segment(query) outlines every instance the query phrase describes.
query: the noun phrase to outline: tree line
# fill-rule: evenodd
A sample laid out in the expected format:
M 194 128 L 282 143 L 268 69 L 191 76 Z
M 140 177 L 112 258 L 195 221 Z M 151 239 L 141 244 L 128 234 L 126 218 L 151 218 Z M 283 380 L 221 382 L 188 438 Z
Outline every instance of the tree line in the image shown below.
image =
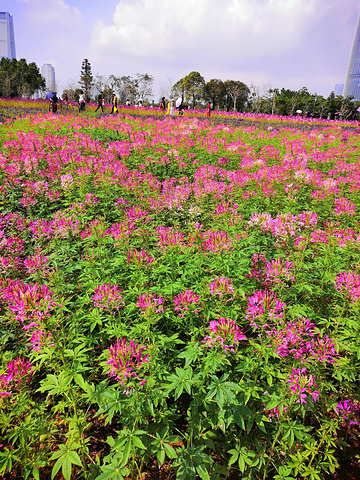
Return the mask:
M 208 102 L 213 110 L 264 113 L 287 116 L 300 114 L 322 118 L 334 118 L 338 116 L 344 119 L 352 119 L 356 117 L 360 102 L 354 101 L 352 97 L 335 96 L 333 91 L 327 98 L 316 93 L 310 93 L 306 87 L 297 90 L 272 88 L 271 86 L 260 88 L 254 85 L 249 86 L 239 80 L 231 80 L 211 79 L 207 82 L 199 72 L 193 71 L 173 84 L 170 79 L 167 85 L 162 85 L 158 103 L 153 101 L 153 93 L 154 77 L 147 73 L 138 73 L 134 77 L 127 75 L 117 76 L 112 74 L 108 76 L 98 74 L 94 76 L 88 58 L 82 61 L 79 80 L 67 85 L 63 91 L 63 96 L 67 95 L 69 101 L 77 102 L 81 91 L 85 93 L 88 101 L 95 100 L 97 94 L 101 91 L 106 102 L 110 104 L 113 92 L 117 95 L 119 104 L 149 104 L 158 105 L 162 96 L 168 100 L 181 98 L 183 104 L 193 108 L 205 108 Z M 0 97 L 30 97 L 37 91 L 46 92 L 45 81 L 34 62 L 27 64 L 25 59 L 16 60 L 3 57 L 0 61 Z
M 10 59 L 6 57 L 2 57 L 0 61 L 0 96 L 5 98 L 30 97 L 38 90 L 45 90 L 45 78 L 41 75 L 37 66 L 34 62 L 28 64 L 25 59 Z

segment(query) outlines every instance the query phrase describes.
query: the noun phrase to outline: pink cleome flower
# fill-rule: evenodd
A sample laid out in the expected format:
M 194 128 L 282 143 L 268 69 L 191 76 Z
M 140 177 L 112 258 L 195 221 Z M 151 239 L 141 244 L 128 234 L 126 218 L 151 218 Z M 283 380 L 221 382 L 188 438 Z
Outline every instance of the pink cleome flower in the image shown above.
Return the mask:
M 335 289 L 342 292 L 349 298 L 350 298 L 353 303 L 360 298 L 360 276 L 353 271 L 342 271 L 336 276 L 335 281 Z
M 144 265 L 144 264 L 147 266 L 153 263 L 154 259 L 150 256 L 148 252 L 144 250 L 139 251 L 134 248 L 128 252 L 127 263 L 129 265 L 133 264 L 133 263 L 139 266 Z
M 292 276 L 291 270 L 293 267 L 293 263 L 287 260 L 284 261 L 281 257 L 276 259 L 272 260 L 266 264 L 265 277 L 266 275 L 265 281 L 267 285 L 275 284 L 279 284 L 285 281 L 286 282 L 293 281 L 294 279 L 293 274 Z
M 99 285 L 95 290 L 95 294 L 92 298 L 94 301 L 94 306 L 98 306 L 100 308 L 113 309 L 117 310 L 124 305 L 121 294 L 120 293 L 121 291 L 116 284 L 113 286 L 110 284 Z
M 219 318 L 218 321 L 211 321 L 208 329 L 211 333 L 203 339 L 202 343 L 203 343 L 210 347 L 214 347 L 216 345 L 220 345 L 224 348 L 225 354 L 228 350 L 233 352 L 235 345 L 241 341 L 246 339 L 246 337 L 239 328 L 234 321 L 229 318 Z
M 109 355 L 106 364 L 111 367 L 108 373 L 111 377 L 114 377 L 121 382 L 121 386 L 128 381 L 135 380 L 139 380 L 141 385 L 145 384 L 146 380 L 139 378 L 139 375 L 144 366 L 144 364 L 149 362 L 149 355 L 143 356 L 143 351 L 146 347 L 135 343 L 133 339 L 127 344 L 127 338 L 120 338 L 113 346 L 109 348 Z
M 211 296 L 212 295 L 217 295 L 222 296 L 225 294 L 233 294 L 234 290 L 231 282 L 231 278 L 225 277 L 215 277 L 212 282 L 209 283 Z
M 254 295 L 248 298 L 248 305 L 246 319 L 250 321 L 250 325 L 256 328 L 258 327 L 257 323 L 262 319 L 264 323 L 263 328 L 268 327 L 267 321 L 271 321 L 274 319 L 279 319 L 283 318 L 283 311 L 286 305 L 277 298 L 277 294 L 268 289 L 264 291 L 258 291 L 254 293 Z
M 340 216 L 340 215 L 344 215 L 351 216 L 355 214 L 355 205 L 350 202 L 346 197 L 337 197 L 339 198 L 335 198 L 335 215 Z
M 7 363 L 6 372 L 0 376 L 0 397 L 10 396 L 12 393 L 11 389 L 15 388 L 24 381 L 28 381 L 33 374 L 32 367 L 33 365 L 22 357 L 19 357 Z
M 308 375 L 304 366 L 303 368 L 299 369 L 292 368 L 292 373 L 287 381 L 290 385 L 290 391 L 294 392 L 298 397 L 295 403 L 307 404 L 307 400 L 308 394 L 312 397 L 314 402 L 316 402 L 320 393 L 312 388 L 317 387 L 313 375 Z
M 148 292 L 143 294 L 138 297 L 136 305 L 142 310 L 142 314 L 159 313 L 164 313 L 164 309 L 162 305 L 164 302 L 164 298 L 158 297 Z
M 184 312 L 189 311 L 191 306 L 195 305 L 199 302 L 200 298 L 200 296 L 196 294 L 191 290 L 186 290 L 175 297 L 173 301 L 176 305 L 175 310 L 177 312 L 179 312 L 178 315 L 184 318 Z M 193 311 L 197 314 L 198 313 L 198 309 Z

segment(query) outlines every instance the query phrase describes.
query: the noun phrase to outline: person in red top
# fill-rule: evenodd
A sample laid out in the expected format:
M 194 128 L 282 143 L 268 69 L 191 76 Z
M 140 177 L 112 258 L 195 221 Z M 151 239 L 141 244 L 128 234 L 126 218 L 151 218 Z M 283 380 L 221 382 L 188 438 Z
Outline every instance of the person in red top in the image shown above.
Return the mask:
M 207 105 L 207 117 L 210 117 L 211 107 L 209 102 Z

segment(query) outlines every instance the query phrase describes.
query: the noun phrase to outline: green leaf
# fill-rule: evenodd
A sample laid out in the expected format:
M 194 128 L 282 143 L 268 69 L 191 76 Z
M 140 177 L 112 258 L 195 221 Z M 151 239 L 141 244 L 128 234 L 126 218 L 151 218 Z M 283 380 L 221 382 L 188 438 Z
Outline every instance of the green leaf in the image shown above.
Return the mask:
M 70 480 L 71 474 L 72 465 L 70 460 L 68 456 L 65 456 L 63 460 L 62 468 L 62 472 L 65 480 Z
M 179 467 L 176 478 L 178 480 L 195 480 L 196 476 L 196 471 L 194 466 L 190 463 L 184 462 Z
M 123 451 L 123 455 L 122 462 L 124 464 L 126 464 L 131 454 L 131 451 L 132 443 L 131 439 L 126 442 L 125 447 Z
M 198 474 L 202 480 L 210 480 L 210 478 L 207 470 L 204 465 L 200 464 L 196 466 L 196 470 Z
M 62 457 L 58 459 L 54 466 L 52 470 L 51 480 L 53 480 L 56 475 L 60 469 L 62 465 L 63 460 Z
M 135 446 L 144 450 L 146 450 L 146 448 L 145 446 L 139 437 L 133 436 L 132 439 L 134 446 Z
M 175 449 L 171 446 L 165 443 L 163 444 L 166 455 L 171 459 L 172 459 L 176 458 L 177 455 Z
M 231 456 L 229 460 L 229 466 L 230 466 L 236 462 L 239 456 L 239 452 L 240 453 L 237 449 L 232 449 L 229 451 L 228 452 Z

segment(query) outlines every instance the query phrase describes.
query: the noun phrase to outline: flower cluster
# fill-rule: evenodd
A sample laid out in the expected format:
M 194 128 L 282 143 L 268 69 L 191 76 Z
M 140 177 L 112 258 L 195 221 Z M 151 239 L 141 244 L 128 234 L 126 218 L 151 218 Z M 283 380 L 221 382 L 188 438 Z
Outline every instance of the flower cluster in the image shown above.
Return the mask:
M 297 396 L 296 403 L 307 404 L 308 396 L 309 395 L 311 396 L 314 402 L 316 402 L 320 393 L 316 390 L 313 389 L 317 387 L 313 375 L 307 375 L 306 367 L 302 367 L 304 368 L 298 369 L 292 368 L 292 373 L 287 381 L 290 385 L 290 391 L 294 393 Z
M 350 216 L 355 215 L 355 205 L 350 202 L 346 197 L 338 197 L 340 198 L 335 198 L 335 215 L 339 216 L 341 215 L 345 215 Z
M 264 291 L 258 291 L 254 293 L 254 295 L 248 298 L 248 303 L 246 319 L 250 321 L 250 325 L 258 329 L 258 323 L 261 322 L 263 328 L 268 327 L 268 322 L 277 319 L 282 319 L 284 314 L 283 311 L 286 305 L 277 298 L 277 294 L 268 289 Z
M 48 261 L 47 257 L 45 257 L 39 254 L 35 254 L 26 258 L 24 261 L 24 265 L 26 269 L 29 274 L 33 274 L 39 272 L 41 272 L 45 274 L 49 273 L 49 271 L 47 267 L 48 265 Z
M 150 256 L 148 252 L 144 250 L 138 251 L 138 250 L 134 248 L 128 251 L 127 262 L 130 265 L 134 263 L 138 266 L 142 266 L 143 265 L 147 266 L 153 263 L 154 259 Z
M 29 381 L 33 373 L 32 367 L 33 365 L 22 357 L 19 357 L 14 360 L 11 360 L 7 365 L 5 374 L 0 375 L 0 398 L 6 396 L 10 396 L 12 393 L 12 389 L 16 389 L 23 381 Z
M 108 349 L 109 351 L 108 359 L 105 363 L 110 366 L 109 375 L 119 381 L 120 381 L 122 386 L 127 382 L 133 380 L 138 380 L 141 386 L 146 383 L 146 379 L 140 379 L 139 375 L 144 367 L 145 363 L 149 363 L 149 354 L 143 356 L 143 351 L 147 348 L 136 343 L 132 338 L 128 344 L 126 338 L 120 338 L 113 346 Z
M 265 277 L 265 284 L 268 285 L 279 284 L 283 282 L 287 282 L 295 280 L 290 270 L 293 268 L 293 264 L 288 260 L 284 261 L 281 257 L 271 261 L 266 264 Z
M 246 337 L 234 321 L 229 318 L 219 318 L 218 321 L 211 321 L 208 329 L 210 333 L 204 338 L 203 343 L 210 347 L 214 347 L 216 345 L 220 345 L 223 349 L 226 354 L 228 350 L 233 352 L 235 347 L 241 340 L 245 340 Z
M 338 355 L 336 351 L 336 346 L 328 336 L 315 336 L 314 332 L 315 326 L 308 318 L 302 317 L 281 325 L 284 328 L 273 328 L 267 331 L 268 338 L 272 340 L 276 349 L 276 353 L 282 358 L 290 356 L 304 363 L 311 359 L 315 359 L 320 363 L 334 363 Z
M 209 283 L 210 289 L 210 293 L 211 295 L 215 295 L 222 296 L 227 294 L 232 295 L 233 295 L 234 291 L 233 286 L 231 282 L 231 278 L 225 277 L 215 277 L 212 282 Z
M 335 289 L 344 293 L 353 302 L 357 301 L 360 297 L 360 276 L 353 271 L 342 271 L 336 276 L 335 281 Z
M 200 300 L 200 295 L 195 294 L 192 290 L 186 290 L 175 297 L 173 301 L 174 301 L 175 305 L 176 305 L 175 310 L 178 314 L 180 317 L 184 318 L 184 313 L 189 311 L 191 307 L 197 304 Z M 194 309 L 194 313 L 197 314 L 199 310 Z
M 95 295 L 91 298 L 94 302 L 94 306 L 104 309 L 113 309 L 117 310 L 124 305 L 122 298 L 121 291 L 117 285 L 105 284 L 98 286 L 95 290 Z
M 164 302 L 164 298 L 158 297 L 148 292 L 143 294 L 138 297 L 136 305 L 142 310 L 142 314 L 150 315 L 152 313 L 164 313 L 164 309 L 162 305 Z
M 359 402 L 352 399 L 344 399 L 337 404 L 334 409 L 337 414 L 341 417 L 346 424 L 349 429 L 353 426 L 360 428 L 360 406 Z

